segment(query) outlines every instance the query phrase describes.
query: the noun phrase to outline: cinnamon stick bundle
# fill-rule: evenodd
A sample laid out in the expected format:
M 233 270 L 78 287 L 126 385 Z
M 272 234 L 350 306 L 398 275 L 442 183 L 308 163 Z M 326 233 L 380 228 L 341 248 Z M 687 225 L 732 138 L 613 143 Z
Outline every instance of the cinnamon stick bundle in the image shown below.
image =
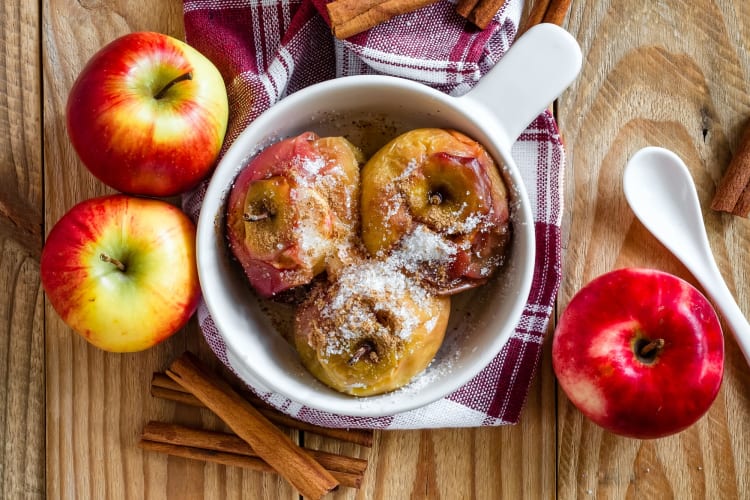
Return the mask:
M 392 18 L 421 8 L 437 2 L 437 0 L 337 0 L 326 5 L 331 24 L 331 28 L 335 37 L 339 39 L 345 39 L 367 30 Z
M 307 452 L 301 448 L 221 379 L 203 367 L 196 357 L 187 352 L 171 364 L 165 373 L 191 393 L 228 425 L 230 429 L 251 446 L 255 453 L 297 489 L 304 497 L 319 498 L 340 485 L 339 481 Z
M 750 214 L 750 124 L 744 131 L 738 147 L 733 156 L 727 169 L 718 186 L 711 204 L 712 210 L 727 212 L 737 216 L 746 217 Z
M 182 425 L 151 421 L 144 428 L 139 446 L 145 449 L 193 459 L 241 467 L 263 472 L 276 472 L 269 464 L 259 457 L 250 445 L 236 435 L 226 433 L 196 429 Z M 367 465 L 367 460 L 308 449 L 305 450 L 336 478 L 343 486 L 360 488 Z
M 306 432 L 320 436 L 327 437 L 368 447 L 372 446 L 374 431 L 366 429 L 347 429 L 322 427 L 297 420 L 273 408 L 249 392 L 237 390 L 240 394 L 254 406 L 261 413 L 272 422 L 281 426 Z M 203 403 L 163 373 L 154 373 L 151 383 L 151 396 L 199 407 L 206 407 Z

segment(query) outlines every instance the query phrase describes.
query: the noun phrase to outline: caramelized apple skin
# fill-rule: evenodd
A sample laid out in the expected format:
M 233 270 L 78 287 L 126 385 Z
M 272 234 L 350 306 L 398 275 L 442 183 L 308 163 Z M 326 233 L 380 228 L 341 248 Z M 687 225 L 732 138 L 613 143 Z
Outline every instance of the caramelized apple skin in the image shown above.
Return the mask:
M 315 133 L 307 132 L 296 137 L 280 141 L 266 148 L 253 158 L 238 175 L 229 197 L 226 222 L 227 236 L 230 250 L 241 265 L 252 286 L 262 297 L 270 297 L 290 288 L 306 284 L 323 271 L 346 239 L 350 238 L 358 224 L 359 166 L 363 160 L 361 152 L 344 138 L 319 138 Z
M 429 365 L 442 343 L 450 314 L 450 298 L 431 295 L 399 270 L 385 262 L 363 261 L 344 270 L 335 282 L 318 283 L 298 310 L 295 318 L 294 341 L 302 363 L 320 381 L 337 391 L 358 396 L 369 396 L 391 391 L 403 386 Z
M 453 130 L 427 128 L 413 130 L 399 136 L 380 149 L 362 168 L 361 206 L 363 244 L 372 257 L 383 258 L 400 245 L 404 237 L 414 231 L 417 226 L 423 226 L 442 237 L 453 246 L 451 258 L 440 262 L 425 262 L 421 274 L 422 281 L 436 293 L 452 294 L 483 284 L 502 263 L 510 235 L 508 191 L 494 161 L 482 146 L 465 135 Z

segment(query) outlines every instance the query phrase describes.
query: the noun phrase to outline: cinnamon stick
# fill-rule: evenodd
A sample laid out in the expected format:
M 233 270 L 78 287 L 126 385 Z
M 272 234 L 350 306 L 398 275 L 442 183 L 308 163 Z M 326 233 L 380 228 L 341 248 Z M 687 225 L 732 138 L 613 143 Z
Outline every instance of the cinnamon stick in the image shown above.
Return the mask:
M 480 0 L 467 17 L 467 19 L 480 28 L 483 29 L 487 28 L 494 17 L 505 3 L 505 0 Z
M 273 423 L 286 427 L 299 430 L 320 436 L 327 437 L 368 447 L 372 447 L 373 437 L 373 431 L 366 429 L 355 429 L 329 428 L 303 422 L 295 419 L 273 408 L 263 401 L 247 391 L 237 391 L 261 413 Z M 154 373 L 151 384 L 151 396 L 156 397 L 194 406 L 205 407 L 203 403 L 166 375 L 161 373 Z
M 157 452 L 179 457 L 215 463 L 223 465 L 240 467 L 260 472 L 264 472 L 277 473 L 268 463 L 257 457 L 247 457 L 231 453 L 219 452 L 203 449 L 158 442 L 141 439 L 138 443 L 139 447 L 145 450 Z
M 746 218 L 750 212 L 750 123 L 745 129 L 741 138 L 739 145 L 732 158 L 729 165 L 718 186 L 711 204 L 712 210 L 723 211 Z
M 254 457 L 258 456 L 249 444 L 236 435 L 222 432 L 197 429 L 183 425 L 154 421 L 149 421 L 143 429 L 142 438 L 147 440 L 172 444 L 225 452 Z M 333 471 L 346 472 L 354 474 L 363 473 L 367 467 L 367 461 L 359 458 L 335 454 L 322 451 L 305 449 L 314 458 L 327 469 Z
M 560 26 L 564 21 L 569 9 L 572 0 L 552 0 L 550 3 L 545 15 L 543 22 L 555 24 Z
M 151 421 L 144 428 L 141 439 L 145 441 L 199 449 L 244 456 L 259 459 L 252 447 L 236 435 L 220 432 L 196 429 L 182 425 Z M 364 472 L 367 466 L 367 460 L 314 450 L 305 450 L 345 486 L 358 488 L 361 484 Z M 252 460 L 249 468 L 255 468 L 257 460 Z
M 236 392 L 224 381 L 203 367 L 196 357 L 190 353 L 186 353 L 171 364 L 166 373 L 170 377 L 191 393 L 202 402 L 229 426 L 232 430 L 252 447 L 258 455 L 283 477 L 289 481 L 302 495 L 311 498 L 320 498 L 340 484 L 324 467 L 298 446 L 286 435 Z
M 750 184 L 745 187 L 736 204 L 731 214 L 743 217 L 747 217 L 750 213 Z
M 471 12 L 476 6 L 479 2 L 479 0 L 459 0 L 456 7 L 456 12 L 461 16 L 467 19 Z
M 345 39 L 365 31 L 394 17 L 414 11 L 437 2 L 439 0 L 337 0 L 326 5 L 331 24 L 331 28 L 335 37 L 339 39 Z
M 551 0 L 535 0 L 530 11 L 523 28 L 520 32 L 524 32 L 531 27 L 543 22 L 546 13 L 549 8 Z
M 206 449 L 183 446 L 146 440 L 142 438 L 137 445 L 144 450 L 156 452 L 184 458 L 244 468 L 260 472 L 277 473 L 277 471 L 266 462 L 259 458 L 240 455 L 232 453 L 214 451 Z M 330 473 L 339 480 L 341 485 L 356 488 L 361 487 L 362 475 L 334 471 Z
M 381 0 L 336 0 L 327 4 L 326 7 L 329 17 L 331 25 L 340 25 L 348 21 L 354 17 L 360 15 L 384 2 Z
M 196 407 L 205 408 L 205 405 L 191 394 L 186 392 L 178 391 L 152 386 L 150 392 L 152 397 L 168 400 L 187 405 Z
M 562 26 L 571 4 L 571 0 L 535 0 L 527 18 L 523 26 L 519 31 L 519 35 L 536 25 L 542 23 L 550 23 Z

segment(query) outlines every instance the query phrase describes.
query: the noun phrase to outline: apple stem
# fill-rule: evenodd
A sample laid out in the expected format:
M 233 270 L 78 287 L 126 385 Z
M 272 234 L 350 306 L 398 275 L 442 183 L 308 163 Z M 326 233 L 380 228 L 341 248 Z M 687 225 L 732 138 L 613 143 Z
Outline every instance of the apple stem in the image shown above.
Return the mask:
M 443 196 L 438 192 L 434 192 L 436 193 L 430 193 L 428 198 L 429 204 L 434 205 L 440 205 L 443 201 Z
M 270 213 L 268 212 L 264 212 L 259 214 L 244 213 L 243 216 L 243 220 L 249 222 L 258 222 L 269 218 L 270 217 Z
M 126 266 L 119 260 L 115 258 L 111 257 L 104 253 L 100 253 L 100 260 L 110 263 L 116 266 L 121 272 L 125 272 L 126 268 Z
M 188 72 L 177 77 L 166 84 L 154 97 L 154 98 L 158 100 L 164 97 L 170 88 L 177 83 L 188 80 L 192 80 L 192 73 Z
M 378 357 L 374 347 L 371 342 L 367 341 L 362 344 L 350 359 L 348 363 L 350 366 L 355 364 L 359 361 L 365 356 L 369 354 L 369 358 L 374 362 L 378 362 Z

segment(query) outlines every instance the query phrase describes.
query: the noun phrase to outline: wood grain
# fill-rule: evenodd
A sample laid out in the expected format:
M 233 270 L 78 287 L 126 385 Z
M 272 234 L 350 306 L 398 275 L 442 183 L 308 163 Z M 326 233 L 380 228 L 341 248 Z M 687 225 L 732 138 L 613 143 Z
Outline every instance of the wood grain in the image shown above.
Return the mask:
M 204 361 L 214 359 L 194 323 L 165 343 L 141 354 L 113 355 L 94 349 L 72 332 L 42 300 L 37 264 L 43 236 L 74 203 L 109 191 L 80 164 L 67 139 L 63 117 L 67 92 L 86 61 L 101 45 L 129 31 L 154 30 L 182 37 L 182 1 L 161 0 L 147 4 L 125 0 L 43 0 L 40 5 L 26 2 L 4 3 L 0 55 L 0 255 L 0 278 L 10 291 L 0 302 L 0 377 L 1 491 L 9 497 L 161 499 L 299 498 L 296 492 L 277 476 L 143 452 L 135 446 L 144 423 L 155 419 L 227 431 L 211 412 L 150 397 L 151 373 L 162 370 L 185 349 L 197 352 Z M 696 181 L 716 259 L 745 314 L 750 313 L 750 221 L 706 209 L 750 115 L 750 2 L 739 0 L 633 2 L 629 0 L 582 0 L 573 2 L 567 27 L 581 44 L 586 60 L 580 77 L 554 108 L 568 148 L 563 278 L 557 315 L 582 285 L 611 268 L 634 265 L 655 267 L 695 280 L 635 219 L 622 196 L 621 177 L 626 160 L 643 145 L 662 145 L 684 158 Z M 309 447 L 366 458 L 371 461 L 361 490 L 340 489 L 329 498 L 407 499 L 586 498 L 742 498 L 750 491 L 750 394 L 750 372 L 733 340 L 728 336 L 725 382 L 715 405 L 699 423 L 677 436 L 650 442 L 615 437 L 588 423 L 555 387 L 549 352 L 550 335 L 520 423 L 508 428 L 378 432 L 372 450 L 311 435 L 290 434 Z
M 136 445 L 143 425 L 152 418 L 211 428 L 220 428 L 220 423 L 208 412 L 150 398 L 149 387 L 152 372 L 163 370 L 172 359 L 187 349 L 213 360 L 194 323 L 168 341 L 146 352 L 124 355 L 109 354 L 91 347 L 62 323 L 48 305 L 46 323 L 47 493 L 49 498 L 105 498 L 109 499 L 166 498 L 183 499 L 298 498 L 292 488 L 276 476 L 142 452 Z M 64 113 L 68 91 L 85 63 L 102 45 L 130 31 L 153 30 L 183 38 L 182 3 L 178 0 L 144 3 L 125 0 L 45 1 L 43 5 L 42 37 L 43 41 L 45 220 L 47 231 L 76 202 L 111 191 L 89 174 L 73 152 L 65 132 Z
M 750 263 L 746 257 L 750 228 L 747 221 L 710 211 L 708 207 L 717 183 L 727 165 L 743 123 L 750 117 L 750 61 L 746 49 L 750 43 L 750 4 L 741 0 L 634 2 L 627 0 L 584 1 L 573 3 L 569 28 L 587 55 L 581 77 L 558 102 L 558 119 L 567 141 L 570 164 L 566 186 L 567 205 L 564 280 L 558 306 L 560 311 L 581 286 L 607 270 L 628 266 L 652 267 L 668 271 L 695 282 L 686 269 L 633 217 L 622 192 L 622 172 L 629 157 L 645 145 L 659 145 L 673 150 L 685 160 L 696 182 L 711 243 L 721 269 L 745 314 L 750 313 L 748 282 Z M 716 403 L 698 424 L 675 436 L 653 441 L 641 441 L 617 437 L 592 426 L 560 392 L 558 410 L 558 494 L 560 498 L 734 498 L 746 495 L 749 490 L 747 442 L 750 437 L 750 409 L 747 390 L 750 373 L 727 328 L 727 355 L 725 381 Z
M 416 431 L 388 431 L 376 432 L 374 445 L 371 449 L 306 435 L 304 446 L 367 459 L 369 463 L 361 491 L 341 489 L 330 496 L 334 499 L 439 499 L 448 500 L 470 498 L 489 500 L 502 499 L 555 499 L 555 410 L 554 406 L 555 388 L 551 370 L 544 369 L 536 378 L 531 388 L 521 420 L 517 425 L 499 428 L 447 429 Z M 542 366 L 550 365 L 549 345 L 545 345 Z
M 26 2 L 3 3 L 0 12 L 3 22 L 0 31 L 0 180 L 0 280 L 5 290 L 0 299 L 0 459 L 0 490 L 6 498 L 45 498 L 44 461 L 45 454 L 43 301 L 39 280 L 38 260 L 42 246 L 42 216 L 43 210 L 41 152 L 41 102 L 39 35 L 40 8 L 38 4 Z

